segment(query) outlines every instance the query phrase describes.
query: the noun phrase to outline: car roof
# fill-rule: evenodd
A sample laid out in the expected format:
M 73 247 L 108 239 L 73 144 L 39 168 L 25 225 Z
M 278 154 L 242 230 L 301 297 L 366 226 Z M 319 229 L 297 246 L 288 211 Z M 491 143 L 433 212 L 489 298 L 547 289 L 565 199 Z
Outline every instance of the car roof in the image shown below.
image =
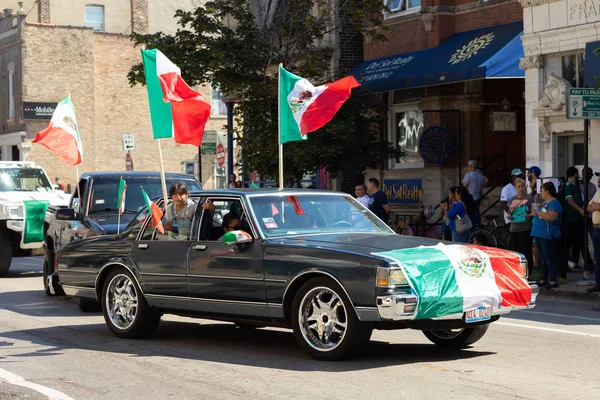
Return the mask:
M 268 195 L 347 195 L 347 193 L 326 190 L 308 189 L 299 189 L 295 188 L 291 189 L 262 188 L 256 189 L 244 188 L 242 189 L 226 189 L 204 190 L 200 193 L 205 196 L 218 195 L 241 195 L 247 197 L 256 197 Z
M 132 178 L 137 177 L 160 177 L 160 172 L 154 172 L 132 171 L 119 172 L 113 171 L 115 172 L 90 172 L 84 173 L 80 176 L 83 178 L 91 177 L 92 178 L 117 178 L 122 177 L 126 178 L 128 177 Z M 192 176 L 178 173 L 165 173 L 165 178 L 174 178 L 184 180 L 196 180 L 196 178 Z

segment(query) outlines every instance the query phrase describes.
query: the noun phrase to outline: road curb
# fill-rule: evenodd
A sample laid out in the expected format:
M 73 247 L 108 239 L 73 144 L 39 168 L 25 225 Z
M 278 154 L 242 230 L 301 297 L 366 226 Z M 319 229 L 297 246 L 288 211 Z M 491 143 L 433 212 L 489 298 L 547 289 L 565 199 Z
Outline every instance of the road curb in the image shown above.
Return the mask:
M 539 298 L 568 298 L 577 300 L 581 301 L 592 302 L 600 302 L 600 292 L 590 293 L 586 291 L 559 288 L 551 289 L 547 289 L 541 288 L 539 294 Z

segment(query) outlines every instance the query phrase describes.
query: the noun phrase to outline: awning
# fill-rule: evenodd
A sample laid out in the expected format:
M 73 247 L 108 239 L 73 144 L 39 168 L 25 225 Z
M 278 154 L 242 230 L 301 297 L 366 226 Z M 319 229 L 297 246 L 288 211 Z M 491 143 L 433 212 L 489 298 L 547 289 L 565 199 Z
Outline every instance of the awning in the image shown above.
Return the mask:
M 523 25 L 522 21 L 455 34 L 439 47 L 363 62 L 353 73 L 364 88 L 377 92 L 415 87 L 436 85 L 467 80 L 489 78 L 524 78 L 524 72 L 518 68 L 520 58 L 524 57 L 523 49 L 520 37 L 523 33 Z

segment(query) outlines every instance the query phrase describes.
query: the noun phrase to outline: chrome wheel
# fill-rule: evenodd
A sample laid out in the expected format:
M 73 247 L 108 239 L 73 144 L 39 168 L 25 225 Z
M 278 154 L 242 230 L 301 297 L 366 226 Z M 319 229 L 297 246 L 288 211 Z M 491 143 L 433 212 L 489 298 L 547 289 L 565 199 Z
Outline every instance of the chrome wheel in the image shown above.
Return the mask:
M 133 281 L 126 274 L 118 274 L 111 279 L 106 291 L 106 308 L 110 320 L 114 327 L 123 330 L 128 329 L 135 321 L 138 310 L 138 295 Z
M 445 340 L 453 339 L 459 336 L 464 330 L 465 329 L 449 329 L 447 330 L 440 330 L 430 331 L 431 334 L 441 339 L 447 339 Z
M 343 340 L 347 331 L 347 314 L 345 305 L 341 297 L 331 289 L 326 287 L 315 287 L 306 293 L 301 302 L 298 317 L 299 326 L 303 337 L 310 346 L 315 349 L 321 351 L 330 351 L 336 348 Z

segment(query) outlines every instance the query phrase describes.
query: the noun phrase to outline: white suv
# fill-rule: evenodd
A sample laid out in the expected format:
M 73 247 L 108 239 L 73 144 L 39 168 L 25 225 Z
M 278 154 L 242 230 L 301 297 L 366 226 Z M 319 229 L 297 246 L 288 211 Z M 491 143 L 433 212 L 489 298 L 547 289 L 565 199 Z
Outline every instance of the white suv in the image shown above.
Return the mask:
M 8 272 L 12 259 L 13 253 L 28 254 L 31 250 L 39 248 L 44 244 L 41 242 L 23 244 L 22 239 L 24 210 L 22 200 L 48 200 L 51 206 L 67 206 L 70 196 L 52 186 L 51 182 L 43 168 L 32 162 L 8 161 L 0 161 L 0 277 Z

